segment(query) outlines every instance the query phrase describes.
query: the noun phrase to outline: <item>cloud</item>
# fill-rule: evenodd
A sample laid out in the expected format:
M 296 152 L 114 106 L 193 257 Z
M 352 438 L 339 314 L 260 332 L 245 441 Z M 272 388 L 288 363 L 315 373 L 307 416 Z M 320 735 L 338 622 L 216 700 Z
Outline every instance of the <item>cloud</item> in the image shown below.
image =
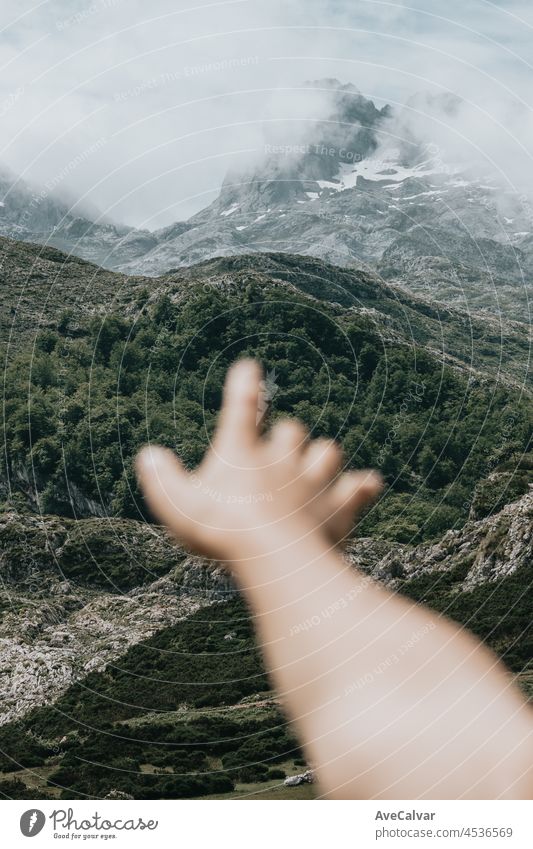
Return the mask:
M 324 102 L 301 92 L 303 80 L 331 77 L 354 83 L 381 106 L 388 101 L 400 106 L 417 91 L 460 93 L 469 107 L 449 129 L 449 148 L 454 154 L 491 161 L 516 184 L 531 152 L 531 112 L 528 56 L 533 18 L 530 6 L 519 0 L 497 4 L 484 1 L 433 0 L 416 10 L 413 3 L 371 0 L 295 0 L 206 2 L 155 0 L 52 0 L 38 3 L 3 0 L 0 16 L 0 112 L 3 130 L 0 162 L 29 179 L 46 183 L 83 152 L 90 152 L 61 184 L 65 191 L 95 204 L 107 215 L 137 226 L 157 227 L 185 217 L 214 199 L 226 171 L 259 154 L 265 142 L 264 120 L 266 115 L 270 134 L 299 138 L 307 122 L 321 118 Z M 412 115 L 413 130 L 439 136 L 439 118 Z
M 517 100 L 500 97 L 488 88 L 484 96 L 478 91 L 478 98 L 467 92 L 463 98 L 439 91 L 431 93 L 424 91 L 412 96 L 402 108 L 398 108 L 383 128 L 381 143 L 383 149 L 398 148 L 408 157 L 410 151 L 416 154 L 420 144 L 425 145 L 447 165 L 500 188 L 500 193 L 495 195 L 496 200 L 504 193 L 523 195 L 530 207 L 533 196 L 533 112 Z

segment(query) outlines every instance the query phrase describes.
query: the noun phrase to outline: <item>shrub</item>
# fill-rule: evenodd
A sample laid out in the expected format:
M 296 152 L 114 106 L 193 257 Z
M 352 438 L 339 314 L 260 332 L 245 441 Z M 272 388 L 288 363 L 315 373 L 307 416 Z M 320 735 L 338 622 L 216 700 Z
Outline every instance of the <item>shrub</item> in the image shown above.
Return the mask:
M 268 776 L 267 776 L 269 780 L 283 780 L 286 776 L 285 771 L 279 768 L 272 768 L 268 770 Z

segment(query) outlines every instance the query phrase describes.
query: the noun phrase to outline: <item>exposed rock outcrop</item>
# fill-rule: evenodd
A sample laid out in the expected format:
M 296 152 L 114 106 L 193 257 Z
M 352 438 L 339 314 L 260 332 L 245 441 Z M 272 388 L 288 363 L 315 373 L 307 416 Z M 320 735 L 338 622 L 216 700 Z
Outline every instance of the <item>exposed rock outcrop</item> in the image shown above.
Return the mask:
M 0 563 L 2 620 L 0 626 L 0 689 L 1 695 L 0 722 L 6 722 L 29 711 L 33 706 L 52 702 L 73 682 L 96 670 L 102 670 L 132 646 L 204 605 L 230 598 L 236 591 L 230 576 L 222 567 L 205 559 L 184 554 L 161 529 L 133 521 L 101 519 L 73 520 L 12 513 L 0 516 Z M 352 541 L 346 548 L 347 560 L 393 588 L 426 573 L 465 569 L 460 587 L 465 591 L 477 585 L 505 578 L 533 560 L 533 491 L 495 514 L 479 521 L 470 521 L 460 531 L 450 531 L 438 542 L 414 547 L 367 538 Z
M 2 613 L 0 625 L 0 723 L 6 722 L 41 704 L 51 703 L 75 681 L 94 671 L 103 669 L 132 646 L 205 605 L 234 593 L 230 577 L 219 568 L 207 569 L 204 559 L 185 555 L 160 529 L 132 521 L 116 520 L 72 520 L 11 513 L 0 516 L 0 602 Z M 132 579 L 140 585 L 131 587 Z
M 440 541 L 414 547 L 369 539 L 356 540 L 349 544 L 346 555 L 349 560 L 376 578 L 392 586 L 427 573 L 452 570 L 462 566 L 465 570 L 465 577 L 462 585 L 465 590 L 478 584 L 495 581 L 514 574 L 521 566 L 533 562 L 533 490 L 504 508 L 500 512 L 478 521 L 470 521 L 460 530 L 447 532 Z
M 284 786 L 290 787 L 299 786 L 303 784 L 311 784 L 315 783 L 315 779 L 314 774 L 311 770 L 308 770 L 304 773 L 300 774 L 286 778 L 284 781 Z

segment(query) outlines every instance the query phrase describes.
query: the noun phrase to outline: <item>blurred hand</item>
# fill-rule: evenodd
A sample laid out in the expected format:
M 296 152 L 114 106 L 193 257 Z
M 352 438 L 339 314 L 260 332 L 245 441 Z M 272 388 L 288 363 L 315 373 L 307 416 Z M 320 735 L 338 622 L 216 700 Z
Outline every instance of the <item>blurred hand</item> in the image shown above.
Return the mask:
M 377 495 L 381 486 L 379 475 L 370 471 L 339 473 L 342 465 L 342 452 L 334 442 L 321 439 L 310 441 L 304 425 L 294 420 L 284 420 L 276 424 L 267 436 L 261 436 L 259 430 L 261 370 L 254 360 L 241 360 L 229 370 L 225 385 L 223 404 L 215 437 L 201 464 L 194 473 L 186 471 L 172 452 L 160 447 L 146 446 L 137 457 L 138 476 L 147 501 L 155 517 L 167 526 L 179 540 L 193 550 L 219 560 L 239 560 L 266 546 L 276 549 L 276 533 L 295 535 L 319 534 L 331 544 L 339 544 L 352 529 L 356 513 Z

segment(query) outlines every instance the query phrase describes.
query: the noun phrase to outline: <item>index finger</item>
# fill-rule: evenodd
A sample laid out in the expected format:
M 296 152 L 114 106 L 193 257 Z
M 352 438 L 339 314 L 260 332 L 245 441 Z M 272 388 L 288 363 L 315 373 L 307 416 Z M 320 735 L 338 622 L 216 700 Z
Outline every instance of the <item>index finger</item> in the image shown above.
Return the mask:
M 230 368 L 227 375 L 224 388 L 223 403 L 216 432 L 215 445 L 222 455 L 227 457 L 234 456 L 240 449 L 252 447 L 258 441 L 258 412 L 260 385 L 262 374 L 260 366 L 254 359 L 244 359 L 239 361 Z

